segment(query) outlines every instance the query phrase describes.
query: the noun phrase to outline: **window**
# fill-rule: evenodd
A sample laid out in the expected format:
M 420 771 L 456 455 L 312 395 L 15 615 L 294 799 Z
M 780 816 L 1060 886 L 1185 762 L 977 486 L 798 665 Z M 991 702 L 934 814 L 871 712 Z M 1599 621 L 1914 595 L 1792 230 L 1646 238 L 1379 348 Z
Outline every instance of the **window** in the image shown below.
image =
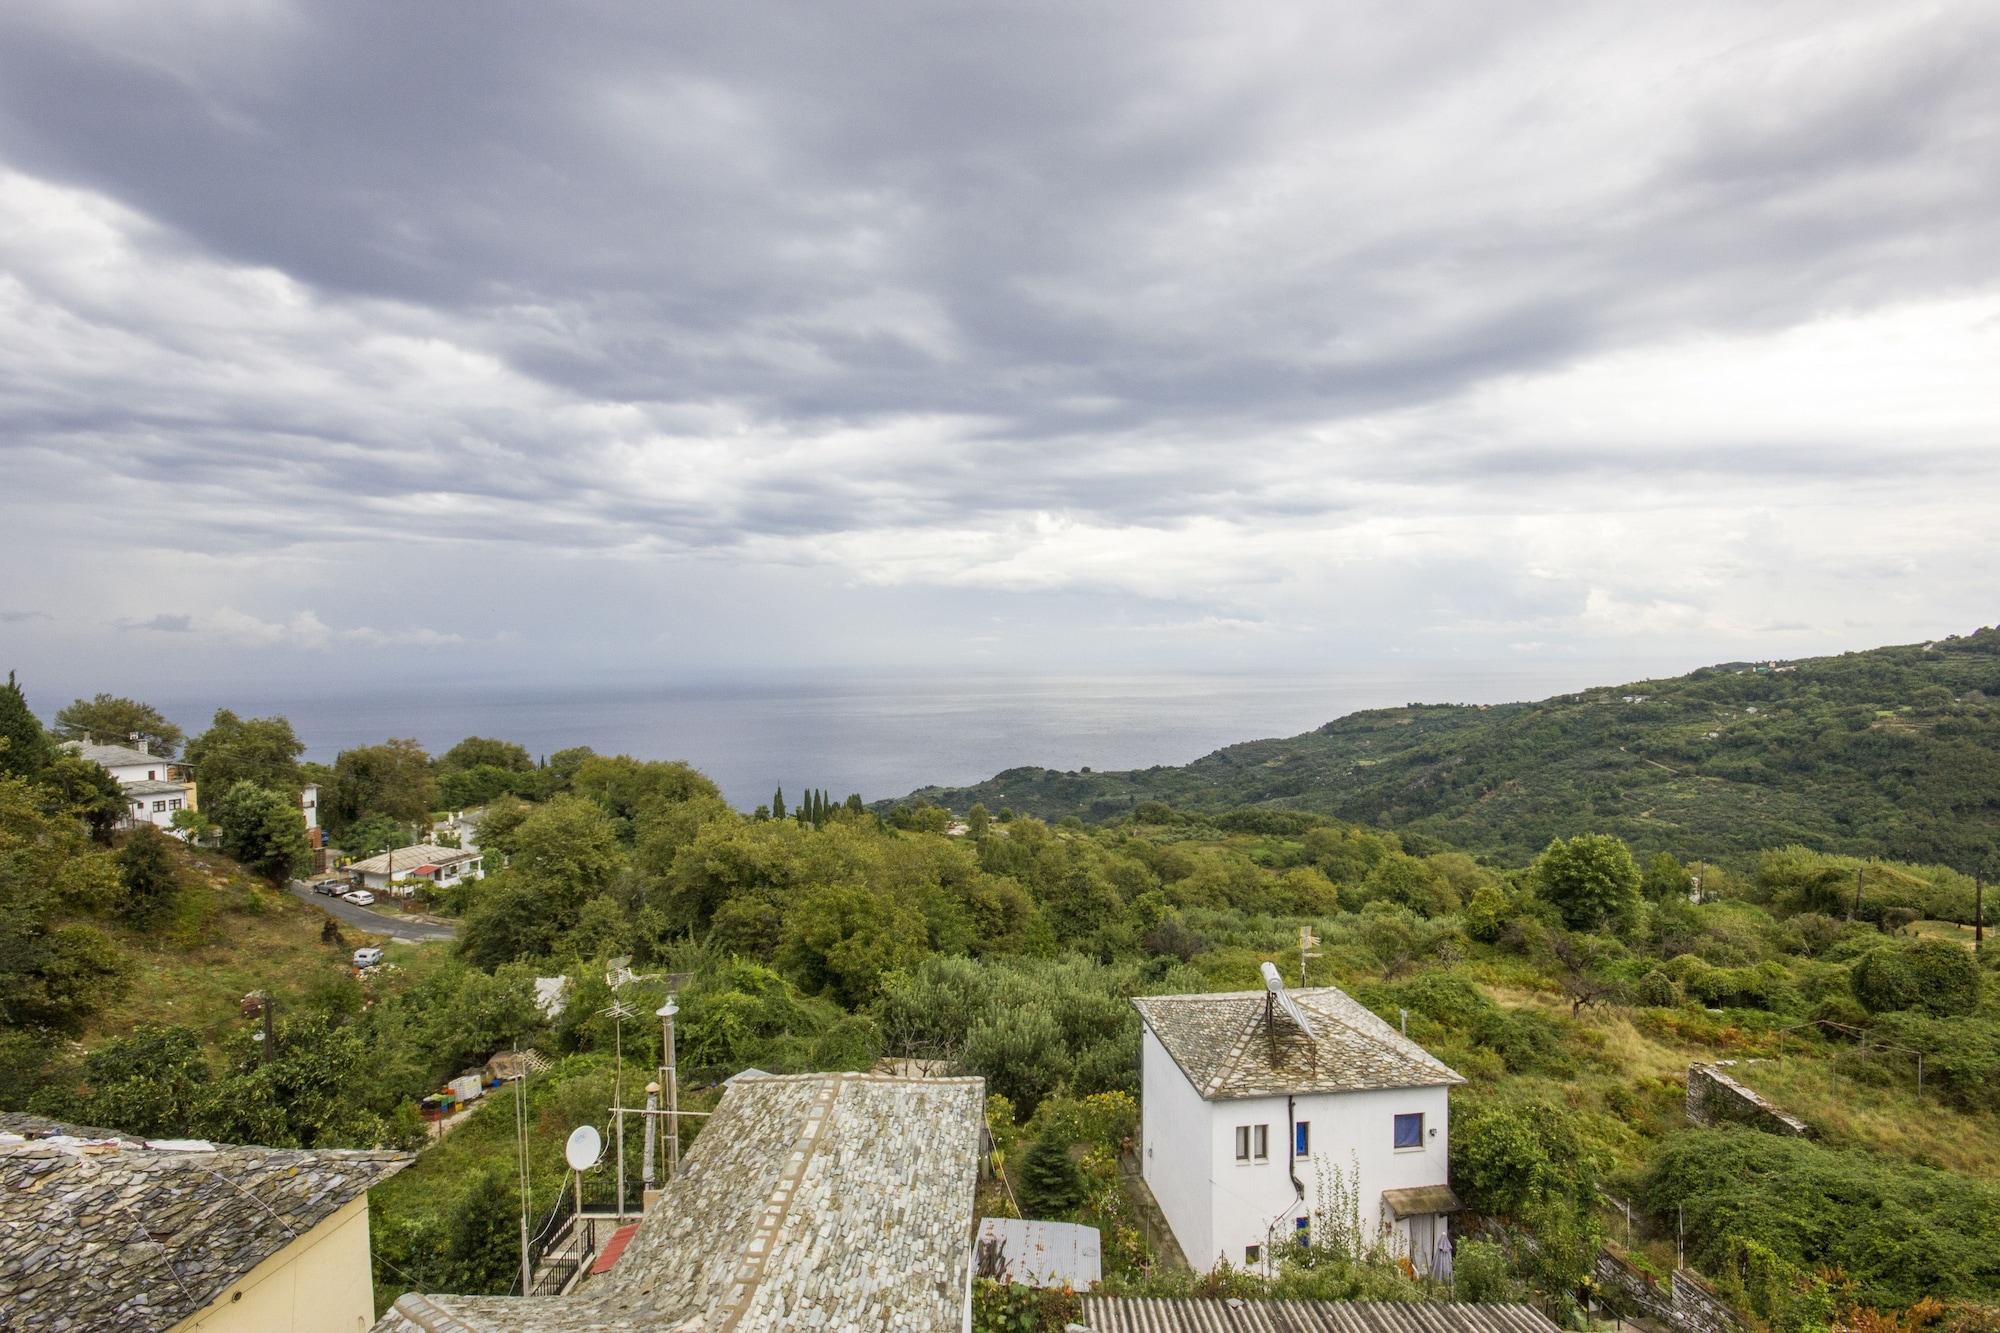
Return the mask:
M 180 798 L 174 798 L 169 800 L 169 810 L 181 810 L 183 802 Z
M 1267 1125 L 1237 1126 L 1235 1133 L 1235 1156 L 1238 1163 L 1263 1162 L 1268 1160 L 1269 1138 Z
M 1309 1122 L 1295 1122 L 1294 1130 L 1295 1138 L 1294 1152 L 1296 1156 L 1305 1157 L 1310 1155 L 1310 1145 Z
M 1268 1126 L 1260 1124 L 1254 1127 L 1254 1149 L 1253 1155 L 1256 1161 L 1267 1161 L 1269 1156 L 1268 1131 Z
M 165 800 L 155 800 L 153 803 L 153 810 L 155 813 L 164 812 L 167 808 Z
M 1250 1137 L 1251 1131 L 1249 1126 L 1238 1126 L 1235 1131 L 1235 1158 L 1240 1163 L 1250 1161 Z
M 1302 1216 L 1295 1219 L 1295 1241 L 1302 1246 L 1310 1246 L 1310 1235 L 1309 1218 Z
M 1423 1113 L 1397 1114 L 1394 1120 L 1394 1146 L 1397 1150 L 1418 1149 L 1423 1148 Z
M 147 781 L 157 780 L 157 770 L 148 770 L 147 775 Z
M 1246 1245 L 1244 1253 L 1246 1265 L 1259 1263 L 1261 1257 L 1261 1246 L 1256 1244 Z

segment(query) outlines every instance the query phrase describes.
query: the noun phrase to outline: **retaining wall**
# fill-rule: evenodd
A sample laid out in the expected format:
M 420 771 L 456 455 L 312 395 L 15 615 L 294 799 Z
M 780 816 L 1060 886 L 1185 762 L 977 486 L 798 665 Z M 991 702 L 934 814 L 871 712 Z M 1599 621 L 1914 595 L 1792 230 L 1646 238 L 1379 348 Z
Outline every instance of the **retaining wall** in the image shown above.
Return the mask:
M 1809 1137 L 1811 1130 L 1806 1122 L 1777 1106 L 1724 1072 L 1724 1067 L 1735 1062 L 1691 1065 L 1687 1075 L 1686 1110 L 1689 1120 L 1696 1124 L 1741 1123 L 1766 1132 L 1789 1136 Z
M 1742 1333 L 1743 1327 L 1727 1305 L 1701 1280 L 1686 1270 L 1678 1270 L 1664 1283 L 1625 1260 L 1614 1248 L 1606 1247 L 1598 1255 L 1592 1275 L 1607 1304 L 1623 1313 L 1647 1317 L 1681 1333 Z

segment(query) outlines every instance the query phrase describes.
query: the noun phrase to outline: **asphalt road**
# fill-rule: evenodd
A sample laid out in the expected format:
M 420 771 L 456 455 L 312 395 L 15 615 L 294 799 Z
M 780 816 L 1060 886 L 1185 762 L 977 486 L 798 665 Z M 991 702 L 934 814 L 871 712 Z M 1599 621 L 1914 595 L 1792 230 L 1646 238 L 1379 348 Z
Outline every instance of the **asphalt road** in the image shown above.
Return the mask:
M 449 939 L 455 935 L 455 927 L 418 922 L 394 915 L 381 913 L 331 896 L 315 894 L 307 883 L 295 880 L 288 885 L 293 894 L 322 909 L 343 922 L 370 933 L 383 934 L 405 942 L 418 942 Z

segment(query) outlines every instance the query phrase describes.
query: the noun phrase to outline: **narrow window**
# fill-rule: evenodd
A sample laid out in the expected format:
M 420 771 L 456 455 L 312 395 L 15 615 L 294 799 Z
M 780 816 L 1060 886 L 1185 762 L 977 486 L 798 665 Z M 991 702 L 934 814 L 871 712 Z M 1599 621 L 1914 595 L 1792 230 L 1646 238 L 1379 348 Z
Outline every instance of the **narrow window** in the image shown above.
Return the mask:
M 1244 1255 L 1246 1265 L 1252 1265 L 1258 1263 L 1261 1258 L 1261 1245 L 1252 1244 L 1245 1247 Z
M 1254 1127 L 1254 1159 L 1258 1161 L 1268 1161 L 1268 1126 L 1260 1124 Z
M 1235 1131 L 1236 1143 L 1235 1155 L 1238 1162 L 1246 1162 L 1250 1160 L 1251 1130 L 1249 1126 L 1238 1126 Z
M 1310 1246 L 1310 1232 L 1309 1219 L 1305 1217 L 1295 1218 L 1295 1241 L 1302 1246 Z
M 1294 1151 L 1296 1156 L 1305 1157 L 1310 1155 L 1310 1147 L 1309 1122 L 1295 1122 L 1295 1144 Z
M 1394 1148 L 1399 1149 L 1417 1149 L 1423 1147 L 1423 1113 L 1396 1114 L 1394 1125 Z

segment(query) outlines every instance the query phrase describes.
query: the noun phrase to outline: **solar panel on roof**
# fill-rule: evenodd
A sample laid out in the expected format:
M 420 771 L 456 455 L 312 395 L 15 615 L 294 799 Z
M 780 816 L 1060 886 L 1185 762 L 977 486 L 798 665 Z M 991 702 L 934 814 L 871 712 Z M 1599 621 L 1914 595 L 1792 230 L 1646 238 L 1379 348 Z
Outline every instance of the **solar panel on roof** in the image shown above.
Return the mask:
M 1267 961 L 1262 964 L 1262 971 L 1266 989 L 1273 997 L 1278 1005 L 1298 1028 L 1308 1036 L 1317 1039 L 1317 1035 L 1309 1019 L 1287 990 L 1275 963 Z

